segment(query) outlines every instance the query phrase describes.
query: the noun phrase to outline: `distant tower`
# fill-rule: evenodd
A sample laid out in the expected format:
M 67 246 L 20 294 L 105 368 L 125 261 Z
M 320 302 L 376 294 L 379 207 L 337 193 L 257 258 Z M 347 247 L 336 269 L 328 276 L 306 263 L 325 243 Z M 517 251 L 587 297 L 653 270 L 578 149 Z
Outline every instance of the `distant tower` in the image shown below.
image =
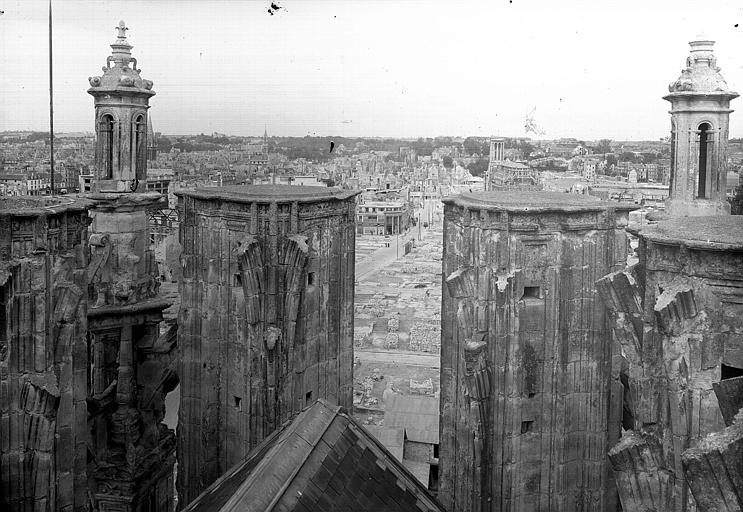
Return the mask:
M 505 141 L 501 138 L 491 138 L 490 143 L 489 162 L 485 183 L 486 190 L 491 190 L 490 183 L 494 174 L 497 170 L 500 163 L 504 161 L 505 157 Z
M 720 73 L 712 49 L 714 42 L 700 36 L 690 43 L 691 51 L 680 77 L 669 85 L 670 93 L 663 98 L 671 103 L 672 122 L 670 195 L 666 203 L 666 211 L 673 216 L 699 216 L 727 214 L 731 211 L 726 198 L 727 154 L 730 101 L 739 95 L 730 90 Z
M 152 89 L 153 82 L 141 78 L 136 59 L 131 56 L 132 45 L 127 42 L 125 23 L 119 22 L 117 40 L 111 46 L 113 53 L 107 59 L 103 76 L 89 77 L 91 87 L 87 92 L 94 97 L 95 109 L 96 153 L 95 158 L 96 162 L 95 179 L 93 185 L 93 192 L 116 192 L 137 191 L 141 185 L 143 191 L 146 178 L 147 144 L 147 116 L 149 98 L 156 94 Z
M 492 138 L 490 141 L 490 161 L 491 167 L 494 162 L 499 162 L 505 160 L 504 153 L 505 155 L 505 143 L 504 139 L 500 138 Z

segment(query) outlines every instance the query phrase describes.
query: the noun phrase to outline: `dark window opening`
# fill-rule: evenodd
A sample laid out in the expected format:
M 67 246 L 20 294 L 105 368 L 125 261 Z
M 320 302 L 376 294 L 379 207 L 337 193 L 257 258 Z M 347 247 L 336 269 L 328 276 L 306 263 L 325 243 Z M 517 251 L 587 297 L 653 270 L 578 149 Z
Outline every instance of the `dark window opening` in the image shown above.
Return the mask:
M 309 405 L 311 403 L 312 399 L 312 391 L 308 391 L 305 396 L 305 405 Z
M 676 169 L 676 126 L 674 121 L 672 119 L 672 125 L 670 147 L 670 169 L 669 184 L 670 190 L 673 190 L 675 169 Z
M 534 398 L 535 396 L 535 391 L 534 393 L 533 391 L 528 393 L 528 398 Z
M 308 272 L 307 275 L 307 286 L 313 286 L 315 283 L 315 273 L 313 272 Z
M 521 434 L 528 433 L 526 432 L 531 432 L 533 429 L 533 425 L 534 421 L 522 421 L 521 426 Z
M 709 135 L 710 129 L 710 125 L 704 122 L 699 128 L 699 158 L 698 187 L 697 198 L 707 198 L 707 175 L 709 170 L 708 167 L 708 143 L 712 141 Z
M 137 179 L 144 180 L 146 177 L 146 159 L 147 161 L 146 146 L 146 121 L 144 115 L 138 115 L 134 122 L 132 133 L 132 147 L 134 151 L 134 157 L 133 162 L 134 174 Z
M 236 273 L 233 275 L 233 279 L 232 286 L 242 286 L 242 277 L 240 273 Z
M 435 458 L 439 458 L 439 444 L 434 444 L 433 447 L 433 457 Z
M 9 287 L 10 280 L 7 280 L 5 286 L 0 286 L 0 342 L 6 342 L 8 339 L 8 332 L 9 328 L 7 316 L 7 312 L 10 286 Z
M 428 489 L 433 492 L 438 492 L 439 471 L 439 467 L 436 465 L 430 465 Z
M 241 410 L 241 397 L 235 396 L 233 396 L 234 404 L 235 409 L 240 410 Z
M 102 179 L 113 179 L 113 174 L 114 134 L 114 118 L 110 115 L 106 114 L 101 117 L 99 124 L 99 133 L 100 171 Z
M 628 375 L 624 372 L 620 372 L 620 380 L 622 385 L 623 391 L 622 427 L 626 430 L 630 430 L 634 429 L 635 423 L 635 418 L 632 409 L 629 380 Z
M 721 380 L 725 380 L 743 376 L 743 369 L 732 366 L 724 365 L 726 364 L 721 364 Z
M 539 286 L 525 286 L 523 292 L 522 299 L 529 298 L 533 298 L 540 299 L 542 298 L 541 294 L 541 290 Z

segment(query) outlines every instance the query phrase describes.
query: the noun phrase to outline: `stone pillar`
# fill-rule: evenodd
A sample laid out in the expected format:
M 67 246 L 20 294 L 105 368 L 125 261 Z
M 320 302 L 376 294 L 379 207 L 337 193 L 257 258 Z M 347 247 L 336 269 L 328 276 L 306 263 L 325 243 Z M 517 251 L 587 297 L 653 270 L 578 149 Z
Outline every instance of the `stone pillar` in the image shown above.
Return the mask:
M 95 202 L 90 233 L 91 260 L 88 271 L 91 287 L 88 322 L 91 344 L 91 388 L 88 403 L 90 428 L 93 437 L 88 447 L 94 460 L 89 471 L 90 491 L 98 508 L 118 512 L 133 512 L 154 504 L 155 510 L 170 511 L 174 499 L 173 470 L 175 459 L 175 434 L 163 424 L 165 395 L 178 385 L 175 354 L 175 333 L 159 334 L 158 326 L 162 318 L 162 310 L 170 305 L 159 297 L 156 264 L 149 243 L 146 208 L 159 206 L 163 198 L 157 193 L 110 193 L 90 195 Z
M 319 397 L 352 408 L 354 259 L 355 249 L 355 193 L 320 187 L 261 185 L 246 187 L 210 188 L 179 192 L 183 278 L 180 284 L 179 339 L 182 402 L 179 411 L 178 444 L 180 502 L 188 503 L 281 424 Z
M 605 311 L 593 284 L 604 272 L 623 267 L 628 249 L 625 227 L 629 208 L 583 196 L 541 192 L 468 193 L 445 199 L 441 354 L 440 485 L 439 498 L 450 511 L 545 511 L 614 510 L 617 496 L 605 451 L 619 438 L 622 399 L 614 400 L 621 385 Z
M 86 315 L 88 278 L 86 273 L 87 201 L 24 197 L 17 199 L 6 198 L 0 204 L 0 507 L 4 510 L 87 510 L 86 446 L 87 442 L 86 378 L 87 372 Z

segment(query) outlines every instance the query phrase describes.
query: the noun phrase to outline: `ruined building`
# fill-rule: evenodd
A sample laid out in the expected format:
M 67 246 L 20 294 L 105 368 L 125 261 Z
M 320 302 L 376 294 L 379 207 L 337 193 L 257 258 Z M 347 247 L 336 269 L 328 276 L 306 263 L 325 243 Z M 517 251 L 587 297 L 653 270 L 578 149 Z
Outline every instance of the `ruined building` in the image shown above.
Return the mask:
M 187 504 L 298 411 L 320 398 L 350 409 L 352 404 L 354 269 L 355 241 L 354 221 L 356 193 L 321 187 L 258 185 L 245 187 L 207 188 L 179 192 L 183 277 L 179 285 L 182 302 L 178 320 L 179 330 L 181 393 L 178 428 L 178 486 L 180 501 Z
M 632 231 L 639 239 L 638 264 L 601 278 L 597 286 L 611 313 L 616 341 L 626 359 L 622 378 L 626 383 L 627 431 L 609 453 L 624 510 L 673 511 L 743 511 L 743 414 L 735 415 L 743 404 L 743 217 L 726 215 L 730 211 L 725 199 L 726 157 L 729 101 L 739 95 L 730 91 L 720 75 L 712 49 L 713 42 L 705 39 L 690 42 L 691 52 L 680 78 L 671 84 L 666 98 L 672 105 L 672 160 L 670 193 L 666 219 Z
M 627 256 L 628 207 L 583 196 L 544 192 L 510 192 L 472 193 L 445 199 L 442 314 L 440 441 L 440 499 L 450 512 L 488 511 L 511 512 L 597 510 L 615 510 L 616 497 L 606 453 L 619 437 L 621 416 L 621 387 L 605 309 L 595 290 L 594 282 L 607 273 L 624 267 Z
M 488 168 L 485 178 L 485 182 L 486 190 L 535 190 L 541 188 L 539 185 L 539 174 L 537 170 L 532 168 L 525 164 L 511 161 L 505 159 L 505 140 L 501 138 L 492 138 L 490 141 L 490 151 Z
M 141 193 L 146 177 L 146 126 L 152 82 L 141 79 L 121 22 L 102 76 L 89 78 L 95 105 L 96 146 L 94 192 L 86 199 L 52 198 L 5 202 L 0 213 L 0 455 L 0 502 L 6 510 L 103 510 L 115 512 L 170 510 L 172 499 L 175 434 L 162 423 L 165 394 L 176 386 L 173 333 L 160 336 L 158 326 L 167 303 L 159 298 L 153 257 L 147 246 L 146 208 L 160 200 L 160 194 Z

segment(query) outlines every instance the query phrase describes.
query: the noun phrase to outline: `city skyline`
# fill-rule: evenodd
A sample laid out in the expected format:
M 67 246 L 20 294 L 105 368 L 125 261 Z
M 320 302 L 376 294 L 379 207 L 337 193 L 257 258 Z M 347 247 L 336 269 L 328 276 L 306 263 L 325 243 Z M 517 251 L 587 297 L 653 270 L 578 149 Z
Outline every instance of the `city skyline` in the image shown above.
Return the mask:
M 270 2 L 98 2 L 67 1 L 54 3 L 54 56 L 55 132 L 93 131 L 87 77 L 96 75 L 105 61 L 101 56 L 115 38 L 114 26 L 122 18 L 129 28 L 128 37 L 143 74 L 154 82 L 151 114 L 155 130 L 170 134 L 225 133 L 233 135 L 269 134 L 287 136 L 324 135 L 353 137 L 528 136 L 535 138 L 575 137 L 580 139 L 655 140 L 668 134 L 668 104 L 661 99 L 682 68 L 688 42 L 700 32 L 717 41 L 714 52 L 732 90 L 743 89 L 743 64 L 734 52 L 743 45 L 743 8 L 730 1 L 717 2 L 713 9 L 697 2 L 611 3 L 600 8 L 585 2 L 544 3 L 537 8 L 518 1 L 478 4 L 464 10 L 443 2 L 276 2 L 280 8 L 269 13 Z M 0 79 L 0 130 L 48 130 L 47 1 L 6 1 L 0 21 L 0 66 L 7 71 Z M 730 137 L 743 136 L 743 118 L 731 116 Z M 545 133 L 525 133 L 524 124 L 529 115 Z

